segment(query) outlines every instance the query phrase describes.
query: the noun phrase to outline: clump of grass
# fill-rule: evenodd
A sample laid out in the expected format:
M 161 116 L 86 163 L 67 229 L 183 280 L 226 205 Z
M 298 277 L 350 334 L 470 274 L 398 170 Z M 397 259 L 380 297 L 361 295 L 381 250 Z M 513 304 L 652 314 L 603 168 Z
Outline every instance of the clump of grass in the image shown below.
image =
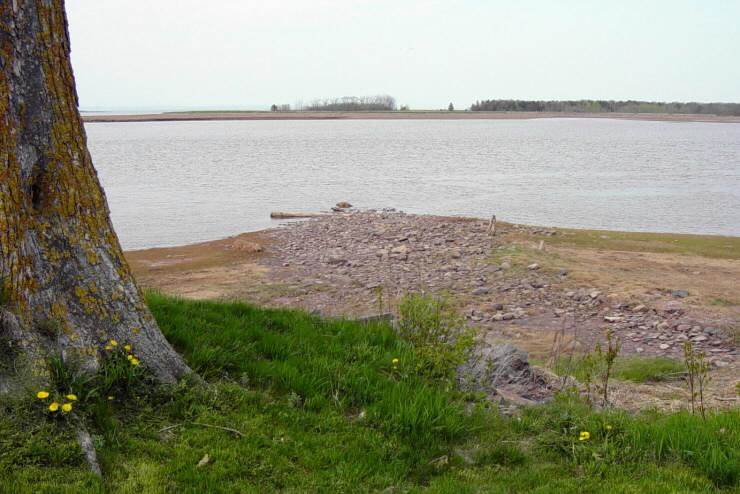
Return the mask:
M 595 413 L 580 401 L 571 397 L 562 397 L 550 407 L 526 409 L 520 425 L 530 433 L 537 433 L 538 444 L 544 451 L 570 458 L 576 463 L 600 475 L 613 464 L 662 464 L 677 462 L 692 466 L 707 475 L 717 486 L 735 486 L 740 480 L 740 411 L 736 410 L 727 412 L 708 414 L 706 420 L 687 412 L 664 414 L 655 412 L 632 416 L 620 411 L 601 412 Z M 588 433 L 584 440 L 583 432 Z
M 474 419 L 463 412 L 462 404 L 453 399 L 452 395 L 434 387 L 419 371 L 431 367 L 428 358 L 439 358 L 439 365 L 448 364 L 453 358 L 452 354 L 432 356 L 422 349 L 419 353 L 407 342 L 397 337 L 392 328 L 382 324 L 365 325 L 343 320 L 325 320 L 295 311 L 280 310 L 270 311 L 257 309 L 241 303 L 191 302 L 169 299 L 153 294 L 148 297 L 152 310 L 160 315 L 162 330 L 201 375 L 209 379 L 227 376 L 239 377 L 246 372 L 250 382 L 288 393 L 298 394 L 304 407 L 317 411 L 329 409 L 345 411 L 362 407 L 367 410 L 367 420 L 386 430 L 402 433 L 419 441 L 435 442 L 435 437 L 451 439 L 463 436 Z M 429 330 L 442 329 L 438 325 L 444 318 L 439 314 L 423 322 Z
M 518 244 L 500 246 L 492 250 L 489 260 L 493 263 L 499 265 L 506 261 L 511 264 L 511 268 L 504 273 L 510 276 L 520 275 L 528 271 L 527 266 L 535 263 L 539 265 L 541 269 L 546 271 L 556 269 L 558 265 L 558 261 L 561 259 L 559 255 L 536 248 Z
M 620 358 L 614 362 L 613 375 L 615 379 L 639 383 L 672 381 L 680 379 L 686 374 L 686 367 L 682 362 L 666 357 L 654 357 L 631 356 Z M 582 380 L 586 378 L 588 363 L 583 357 L 571 358 L 563 356 L 557 362 L 554 369 L 556 373 L 563 375 L 571 375 L 577 379 Z
M 528 455 L 518 445 L 505 442 L 501 442 L 490 447 L 478 450 L 475 455 L 475 462 L 479 465 L 494 465 L 508 467 L 524 465 L 529 459 Z
M 733 237 L 706 235 L 654 233 L 628 232 L 593 230 L 565 229 L 558 229 L 558 234 L 547 239 L 547 244 L 562 245 L 605 250 L 686 254 L 715 258 L 730 259 L 740 259 L 740 237 Z

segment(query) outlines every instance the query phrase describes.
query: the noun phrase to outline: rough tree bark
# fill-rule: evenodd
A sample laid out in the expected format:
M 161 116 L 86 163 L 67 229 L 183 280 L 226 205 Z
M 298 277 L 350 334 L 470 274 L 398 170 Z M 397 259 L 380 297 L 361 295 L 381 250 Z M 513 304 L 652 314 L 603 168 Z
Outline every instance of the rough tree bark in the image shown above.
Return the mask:
M 97 367 L 102 348 L 109 339 L 132 343 L 138 357 L 162 381 L 171 382 L 190 371 L 182 359 L 168 344 L 146 306 L 126 262 L 109 218 L 108 205 L 87 149 L 85 132 L 78 110 L 78 102 L 70 60 L 70 46 L 63 0 L 0 0 L 0 348 L 9 347 L 14 351 L 0 355 L 0 362 L 11 353 L 20 354 L 39 369 L 49 352 L 60 352 L 67 359 L 79 359 L 89 370 Z

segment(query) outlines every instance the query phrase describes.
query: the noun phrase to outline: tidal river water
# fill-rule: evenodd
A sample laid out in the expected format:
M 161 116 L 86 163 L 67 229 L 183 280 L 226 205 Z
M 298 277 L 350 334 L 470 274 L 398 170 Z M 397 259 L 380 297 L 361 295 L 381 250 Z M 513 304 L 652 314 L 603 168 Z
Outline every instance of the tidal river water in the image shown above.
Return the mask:
M 740 123 L 657 122 L 583 118 L 519 120 L 390 120 L 232 121 L 105 123 L 86 123 L 89 147 L 110 204 L 113 222 L 125 249 L 178 245 L 219 238 L 276 225 L 268 218 L 271 210 L 318 211 L 344 200 L 363 208 L 394 208 L 412 213 L 489 217 L 493 214 L 505 221 L 540 225 L 623 230 L 740 235 Z

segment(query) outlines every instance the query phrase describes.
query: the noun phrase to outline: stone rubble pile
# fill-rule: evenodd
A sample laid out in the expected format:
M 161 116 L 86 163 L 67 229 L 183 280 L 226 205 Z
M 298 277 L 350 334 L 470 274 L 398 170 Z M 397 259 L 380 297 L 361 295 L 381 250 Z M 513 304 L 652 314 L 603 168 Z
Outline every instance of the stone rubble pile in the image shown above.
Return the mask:
M 420 290 L 437 293 L 447 293 L 465 304 L 465 315 L 470 323 L 488 329 L 504 324 L 515 324 L 532 329 L 568 327 L 578 332 L 578 338 L 590 345 L 603 339 L 605 328 L 611 328 L 623 343 L 623 352 L 681 357 L 683 342 L 690 341 L 717 366 L 725 366 L 736 357 L 737 351 L 731 339 L 712 323 L 695 319 L 681 300 L 689 294 L 684 290 L 674 290 L 656 301 L 622 301 L 594 287 L 572 287 L 565 269 L 545 269 L 538 263 L 519 264 L 513 256 L 507 258 L 508 234 L 528 234 L 534 238 L 558 235 L 554 230 L 516 225 L 499 226 L 495 237 L 488 235 L 488 220 L 412 215 L 391 210 L 351 211 L 290 224 L 270 232 L 275 238 L 273 252 L 267 261 L 285 282 L 302 287 L 301 297 L 308 299 L 317 311 L 329 311 L 339 301 L 359 312 L 376 313 L 378 296 L 390 299 L 406 292 Z

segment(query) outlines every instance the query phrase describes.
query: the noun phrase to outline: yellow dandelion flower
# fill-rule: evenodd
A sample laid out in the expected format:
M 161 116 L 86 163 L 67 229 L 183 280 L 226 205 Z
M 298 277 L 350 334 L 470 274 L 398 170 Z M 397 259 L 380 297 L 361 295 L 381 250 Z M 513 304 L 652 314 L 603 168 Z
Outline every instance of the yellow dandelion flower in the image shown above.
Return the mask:
M 141 363 L 140 362 L 137 358 L 132 358 L 131 361 L 130 361 L 133 366 L 137 366 Z
M 70 403 L 64 403 L 61 408 L 63 413 L 67 413 L 71 411 L 73 409 L 73 405 Z
M 38 399 L 45 399 L 49 397 L 49 392 L 45 391 L 39 391 L 36 396 L 37 396 Z
M 607 425 L 605 426 L 606 430 L 612 430 L 612 426 L 611 425 Z
M 116 340 L 111 339 L 109 343 L 110 346 L 115 347 L 119 344 L 118 343 Z
M 127 354 L 127 359 L 130 361 L 134 359 L 135 357 L 133 355 L 129 354 L 128 356 Z
M 66 398 L 71 401 L 76 401 L 78 399 L 76 395 L 74 394 L 70 394 L 66 395 Z
M 113 396 L 109 396 L 106 398 L 110 401 L 111 401 L 115 398 Z
M 590 433 L 587 431 L 581 431 L 579 435 L 579 441 L 585 441 L 589 439 L 590 439 Z
M 59 408 L 60 405 L 56 402 L 54 402 L 50 404 L 48 408 L 51 412 L 56 412 Z
M 399 363 L 399 359 L 398 358 L 394 358 L 392 361 L 393 365 L 397 365 Z
M 130 352 L 132 348 L 131 345 L 127 344 L 126 346 L 125 344 L 123 348 L 128 352 Z
M 110 345 L 106 345 L 104 348 L 106 349 L 104 350 L 110 351 L 114 348 Z

